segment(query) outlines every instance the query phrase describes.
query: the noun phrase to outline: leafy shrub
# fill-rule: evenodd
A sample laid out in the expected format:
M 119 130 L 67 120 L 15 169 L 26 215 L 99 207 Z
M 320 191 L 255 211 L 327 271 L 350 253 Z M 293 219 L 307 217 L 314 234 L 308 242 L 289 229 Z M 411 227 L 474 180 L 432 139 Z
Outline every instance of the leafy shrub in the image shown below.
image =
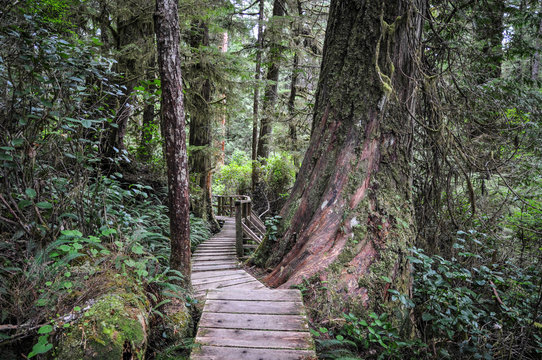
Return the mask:
M 526 269 L 519 268 L 510 261 L 499 263 L 493 260 L 495 250 L 487 246 L 488 240 L 485 235 L 475 231 L 461 232 L 454 246 L 454 255 L 450 260 L 438 255 L 428 256 L 420 249 L 413 249 L 410 259 L 415 268 L 414 287 L 414 296 L 416 319 L 424 340 L 436 351 L 435 356 L 455 358 L 459 356 L 463 357 L 482 358 L 506 357 L 505 354 L 520 353 L 525 358 L 538 358 L 542 352 L 541 330 L 538 324 L 542 323 L 542 314 L 536 310 L 540 306 L 542 273 L 539 264 L 534 264 Z
M 326 328 L 320 327 L 317 331 L 312 329 L 311 333 L 318 337 L 327 337 L 327 339 L 318 339 L 317 342 L 321 350 L 321 357 L 335 359 L 356 358 L 357 354 L 365 353 L 364 357 L 375 357 L 379 359 L 402 359 L 409 358 L 408 354 L 413 354 L 410 358 L 414 359 L 418 357 L 421 347 L 425 345 L 418 340 L 406 340 L 400 335 L 400 331 L 389 321 L 387 312 L 379 315 L 373 312 L 369 314 L 367 320 L 359 318 L 352 314 L 343 314 L 344 324 L 334 333 Z
M 225 195 L 248 194 L 251 186 L 251 174 L 252 170 L 250 157 L 244 152 L 237 149 L 233 154 L 230 162 L 221 168 L 214 177 L 214 184 L 213 189 L 215 194 L 220 195 Z
M 264 171 L 264 175 L 269 191 L 276 196 L 283 198 L 288 196 L 289 188 L 294 184 L 296 169 L 293 162 L 292 156 L 286 152 L 281 152 L 270 156 L 266 161 L 263 167 Z

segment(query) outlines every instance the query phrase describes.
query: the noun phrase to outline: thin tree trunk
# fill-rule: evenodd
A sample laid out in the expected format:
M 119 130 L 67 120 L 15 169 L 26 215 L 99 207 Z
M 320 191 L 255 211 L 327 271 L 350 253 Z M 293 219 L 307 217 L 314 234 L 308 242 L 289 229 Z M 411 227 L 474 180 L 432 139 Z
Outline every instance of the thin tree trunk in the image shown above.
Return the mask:
M 299 76 L 299 63 L 298 46 L 301 44 L 298 38 L 301 32 L 300 28 L 300 24 L 296 22 L 293 25 L 293 32 L 295 47 L 291 76 L 290 91 L 288 102 L 288 111 L 290 119 L 288 124 L 289 128 L 290 144 L 290 149 L 293 153 L 294 163 L 297 167 L 300 160 L 297 154 L 297 130 L 295 122 L 296 113 L 295 108 L 295 104 L 297 93 L 297 84 Z M 301 2 L 297 0 L 297 7 L 299 19 L 298 21 L 301 21 L 302 11 Z
M 257 161 L 258 134 L 259 110 L 259 100 L 260 94 L 259 92 L 261 76 L 261 62 L 263 47 L 263 30 L 264 8 L 265 3 L 264 0 L 260 0 L 259 5 L 258 30 L 257 37 L 257 47 L 255 71 L 255 79 L 253 105 L 253 118 L 252 141 L 252 161 Z M 254 164 L 253 162 L 252 170 L 252 190 L 254 193 L 254 188 L 258 178 Z
M 150 101 L 145 104 L 142 118 L 142 122 L 140 143 L 139 147 L 138 152 L 139 157 L 144 161 L 149 161 L 152 156 L 152 148 L 153 130 L 155 122 L 155 105 L 153 101 Z M 147 81 L 152 82 L 155 78 L 155 60 L 154 55 L 148 65 L 147 76 Z M 148 90 L 154 90 L 155 86 L 151 85 Z
M 180 38 L 178 12 L 178 5 L 176 0 L 156 0 L 155 28 L 157 41 L 159 72 L 161 80 L 162 99 L 161 103 L 162 121 L 166 151 L 166 155 L 169 196 L 170 230 L 171 248 L 170 267 L 181 272 L 185 278 L 185 285 L 190 284 L 191 266 L 189 207 L 189 198 L 184 107 L 183 100 L 181 69 L 179 54 L 179 46 Z
M 226 98 L 224 94 L 223 95 L 224 98 L 223 103 L 224 107 L 221 113 L 220 123 L 221 127 L 222 139 L 219 144 L 221 150 L 217 160 L 217 165 L 224 165 L 225 161 L 225 150 L 226 134 L 226 129 L 227 113 L 225 108 L 226 106 Z M 228 50 L 228 33 L 224 31 L 222 39 L 222 44 L 220 48 L 220 52 L 225 54 Z
M 331 0 L 330 10 L 310 143 L 290 198 L 282 210 L 281 237 L 278 242 L 264 241 L 254 261 L 264 266 L 276 266 L 265 280 L 270 286 L 286 288 L 306 280 L 317 282 L 327 281 L 325 298 L 338 302 L 328 306 L 339 313 L 361 306 L 368 308 L 388 299 L 390 286 L 405 294 L 410 290 L 410 273 L 407 255 L 414 238 L 411 167 L 412 118 L 408 113 L 415 113 L 416 66 L 420 53 L 420 41 L 425 0 L 377 1 Z
M 284 16 L 285 12 L 285 5 L 283 0 L 275 0 L 273 7 L 273 16 L 267 30 L 270 40 L 269 58 L 266 78 L 267 82 L 264 96 L 263 107 L 260 130 L 257 149 L 257 156 L 260 158 L 269 158 L 272 127 L 272 120 L 274 116 L 280 68 L 280 63 L 282 55 L 280 40 L 282 31 L 281 26 L 280 17 Z
M 531 73 L 531 80 L 533 81 L 537 81 L 539 77 L 540 57 L 541 46 L 542 38 L 542 16 L 541 16 L 537 33 L 535 43 L 535 51 L 533 57 Z M 538 11 L 542 12 L 542 0 L 540 3 L 540 10 Z

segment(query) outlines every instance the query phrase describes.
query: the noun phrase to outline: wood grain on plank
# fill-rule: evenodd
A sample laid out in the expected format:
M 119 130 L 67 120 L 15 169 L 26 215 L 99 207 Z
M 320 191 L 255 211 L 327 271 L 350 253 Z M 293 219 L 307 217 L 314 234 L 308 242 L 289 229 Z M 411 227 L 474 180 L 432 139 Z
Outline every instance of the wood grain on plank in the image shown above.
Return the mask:
M 249 314 L 282 314 L 289 315 L 304 314 L 303 304 L 300 302 L 286 302 L 250 301 L 222 300 L 215 300 L 207 299 L 205 306 L 204 311 L 217 312 Z
M 312 349 L 312 340 L 309 332 L 273 331 L 252 330 L 230 329 L 200 328 L 195 342 L 204 345 L 240 347 L 264 348 L 266 349 L 272 348 L 285 349 Z
M 288 301 L 301 302 L 301 295 L 299 290 L 273 290 L 261 291 L 253 292 L 241 293 L 237 291 L 231 291 L 223 290 L 221 291 L 213 292 L 209 292 L 208 299 L 217 300 L 234 300 L 247 301 L 251 300 L 270 301 Z
M 282 331 L 308 331 L 308 326 L 305 317 L 300 315 L 273 315 L 251 314 L 237 314 L 225 313 L 203 312 L 199 323 L 199 327 L 241 329 L 279 330 Z
M 193 279 L 191 280 L 209 278 L 213 277 L 229 275 L 243 273 L 241 274 L 246 274 L 245 270 L 239 269 L 229 269 L 227 270 L 218 270 L 205 272 L 201 272 L 193 273 L 191 277 Z
M 316 359 L 314 352 L 305 350 L 268 349 L 241 348 L 237 347 L 202 346 L 198 349 L 193 349 L 192 359 L 197 360 L 280 360 L 301 360 Z

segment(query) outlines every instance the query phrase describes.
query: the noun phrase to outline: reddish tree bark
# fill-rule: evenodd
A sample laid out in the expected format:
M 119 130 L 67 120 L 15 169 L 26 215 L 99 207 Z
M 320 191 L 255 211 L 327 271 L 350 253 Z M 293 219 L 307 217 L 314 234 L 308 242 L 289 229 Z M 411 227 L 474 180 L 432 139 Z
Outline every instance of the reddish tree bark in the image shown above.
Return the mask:
M 161 108 L 162 124 L 165 142 L 169 196 L 170 234 L 171 244 L 170 267 L 181 272 L 185 277 L 185 281 L 189 285 L 191 272 L 191 263 L 189 209 L 189 195 L 185 127 L 185 118 L 182 87 L 181 68 L 179 56 L 179 44 L 180 38 L 178 14 L 178 5 L 176 0 L 156 0 L 155 30 L 157 38 L 158 58 L 162 95 Z
M 340 312 L 352 304 L 362 304 L 367 308 L 387 299 L 390 286 L 404 292 L 410 289 L 410 274 L 407 255 L 414 237 L 411 191 L 411 167 L 412 114 L 415 110 L 416 64 L 420 51 L 419 43 L 425 0 L 376 1 L 331 0 L 330 11 L 310 143 L 290 198 L 282 210 L 281 239 L 275 244 L 266 239 L 255 259 L 259 265 L 275 267 L 265 282 L 274 287 L 288 287 L 304 280 L 327 281 L 328 298 L 338 302 L 331 309 Z

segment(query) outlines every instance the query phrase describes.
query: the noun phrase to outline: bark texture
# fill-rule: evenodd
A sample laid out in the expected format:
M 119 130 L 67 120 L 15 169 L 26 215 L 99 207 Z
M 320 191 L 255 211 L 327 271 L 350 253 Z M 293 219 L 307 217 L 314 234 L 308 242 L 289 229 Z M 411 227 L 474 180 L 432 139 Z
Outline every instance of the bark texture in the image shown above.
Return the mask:
M 189 160 L 191 173 L 201 190 L 201 196 L 196 197 L 192 207 L 195 215 L 207 221 L 210 225 L 213 232 L 218 232 L 220 227 L 214 215 L 212 205 L 212 131 L 213 113 L 210 105 L 212 92 L 211 82 L 209 78 L 209 65 L 204 54 L 200 53 L 198 62 L 190 68 L 191 77 L 190 81 L 192 106 L 189 110 L 190 116 L 190 136 L 189 143 L 191 147 L 191 155 Z M 209 38 L 208 29 L 204 21 L 193 24 L 189 40 L 191 48 L 197 53 L 201 51 L 203 47 L 209 47 Z
M 388 298 L 388 289 L 392 287 L 404 292 L 410 289 L 410 272 L 406 253 L 414 238 L 411 190 L 412 122 L 409 112 L 415 113 L 416 62 L 420 55 L 419 44 L 425 0 L 378 1 L 331 0 L 330 10 L 310 143 L 290 198 L 282 210 L 281 238 L 276 244 L 265 240 L 254 260 L 261 265 L 276 267 L 265 280 L 271 286 L 285 288 L 308 279 L 327 282 L 326 287 L 342 305 L 332 311 L 340 311 L 351 304 L 360 303 L 366 308 Z M 391 282 L 383 281 L 386 276 Z
M 257 42 L 257 47 L 255 71 L 255 79 L 253 103 L 253 121 L 252 144 L 252 159 L 253 161 L 257 160 L 258 132 L 259 112 L 260 83 L 261 78 L 261 68 L 263 45 L 263 30 L 264 8 L 264 0 L 260 0 L 259 5 L 258 27 Z
M 158 60 L 162 92 L 161 106 L 162 124 L 165 142 L 169 195 L 170 229 L 171 246 L 170 267 L 180 271 L 185 277 L 185 282 L 190 283 L 191 267 L 190 261 L 191 255 L 190 242 L 189 205 L 188 179 L 184 109 L 183 100 L 181 69 L 179 54 L 179 44 L 180 38 L 178 14 L 178 5 L 176 0 L 156 0 L 155 30 L 157 38 Z
M 280 40 L 282 32 L 280 18 L 284 16 L 285 12 L 285 4 L 283 0 L 275 0 L 273 7 L 273 16 L 267 31 L 270 43 L 267 73 L 266 77 L 267 83 L 265 90 L 263 104 L 263 112 L 261 120 L 260 132 L 257 147 L 257 156 L 263 158 L 269 157 L 270 149 L 270 144 L 272 128 L 272 120 L 274 116 L 275 106 L 276 101 L 280 67 L 280 63 L 282 55 L 282 49 L 280 44 Z

